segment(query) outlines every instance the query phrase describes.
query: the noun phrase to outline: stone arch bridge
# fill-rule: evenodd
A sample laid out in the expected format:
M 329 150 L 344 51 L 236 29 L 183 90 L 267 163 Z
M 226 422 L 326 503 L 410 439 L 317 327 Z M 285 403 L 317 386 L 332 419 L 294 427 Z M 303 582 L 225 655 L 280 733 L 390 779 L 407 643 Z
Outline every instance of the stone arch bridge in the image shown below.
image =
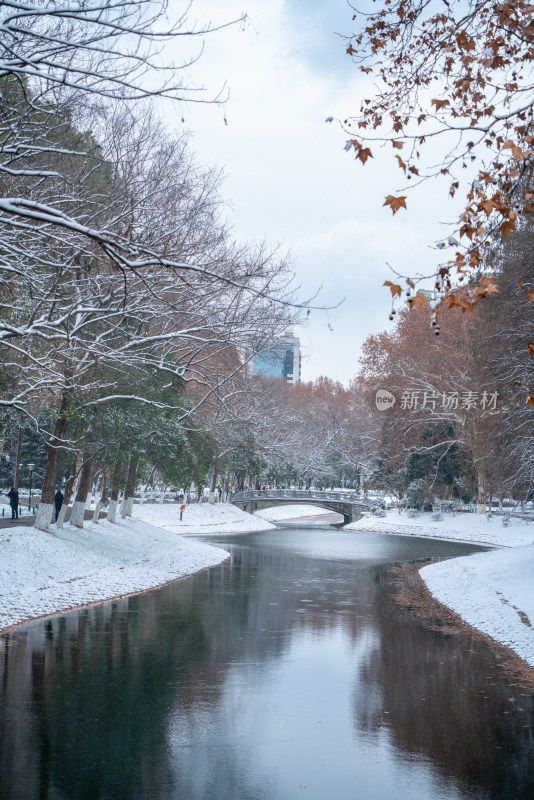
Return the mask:
M 317 506 L 336 512 L 343 515 L 345 524 L 355 521 L 361 517 L 363 512 L 369 509 L 367 503 L 357 500 L 356 494 L 348 492 L 331 492 L 311 490 L 286 490 L 270 489 L 265 491 L 259 490 L 247 490 L 239 492 L 233 495 L 231 502 L 245 511 L 252 513 L 257 510 L 277 506 L 301 504 Z

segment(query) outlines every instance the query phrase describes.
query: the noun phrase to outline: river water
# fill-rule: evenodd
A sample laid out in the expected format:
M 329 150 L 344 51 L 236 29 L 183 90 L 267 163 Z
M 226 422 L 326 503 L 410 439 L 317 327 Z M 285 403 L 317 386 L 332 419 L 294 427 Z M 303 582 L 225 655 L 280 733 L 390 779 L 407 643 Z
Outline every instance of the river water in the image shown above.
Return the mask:
M 262 533 L 212 538 L 231 552 L 231 559 L 218 567 L 146 594 L 32 623 L 0 637 L 0 796 L 5 800 L 307 800 L 531 800 L 534 795 L 534 707 L 531 691 L 521 688 L 501 667 L 493 648 L 467 634 L 448 635 L 424 628 L 408 610 L 396 607 L 387 590 L 390 564 L 465 554 L 479 549 L 474 546 L 414 538 L 312 528 L 290 528 Z

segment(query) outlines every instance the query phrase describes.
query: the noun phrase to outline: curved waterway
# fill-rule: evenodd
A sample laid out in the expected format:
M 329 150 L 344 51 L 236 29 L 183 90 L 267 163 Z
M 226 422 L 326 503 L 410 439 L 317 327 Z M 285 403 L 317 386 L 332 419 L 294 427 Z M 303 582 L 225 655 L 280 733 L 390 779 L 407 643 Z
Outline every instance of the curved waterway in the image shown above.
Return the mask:
M 0 797 L 4 800 L 325 800 L 531 800 L 534 795 L 534 710 L 531 692 L 513 684 L 491 646 L 466 634 L 448 635 L 426 628 L 407 610 L 396 607 L 388 594 L 389 566 L 407 561 L 467 554 L 480 548 L 442 541 L 313 528 L 290 528 L 262 533 L 212 538 L 232 554 L 223 565 L 146 594 L 32 623 L 0 637 Z

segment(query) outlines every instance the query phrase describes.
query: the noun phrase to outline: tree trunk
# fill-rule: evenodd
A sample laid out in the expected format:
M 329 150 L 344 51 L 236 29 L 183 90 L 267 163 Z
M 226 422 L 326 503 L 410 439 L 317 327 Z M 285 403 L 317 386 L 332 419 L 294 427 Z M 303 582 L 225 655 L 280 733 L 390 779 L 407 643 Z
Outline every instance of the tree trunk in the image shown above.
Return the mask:
M 136 485 L 137 471 L 139 460 L 137 457 L 131 456 L 130 458 L 127 478 L 126 482 L 122 512 L 122 518 L 131 517 L 132 513 L 133 503 Z
M 91 458 L 87 457 L 82 467 L 76 496 L 71 513 L 70 523 L 78 528 L 83 529 L 84 519 L 84 514 L 86 506 L 87 498 L 91 485 L 92 473 L 94 465 Z
M 22 425 L 18 425 L 18 429 L 17 448 L 16 459 L 14 477 L 14 481 L 13 486 L 17 492 L 19 488 L 19 475 L 21 456 L 23 433 Z
M 146 493 L 149 487 L 152 486 L 153 479 L 156 469 L 155 465 L 151 470 L 148 480 L 143 487 L 141 492 L 140 503 L 144 504 L 146 497 Z
M 106 503 L 108 498 L 107 487 L 107 479 L 106 470 L 107 469 L 103 468 L 102 475 L 102 488 L 98 502 L 96 503 L 94 512 L 92 520 L 93 523 L 98 523 L 99 519 L 99 515 L 102 508 Z
M 73 492 L 74 486 L 78 472 L 78 453 L 73 462 L 71 473 L 66 483 L 64 494 L 64 499 L 58 517 L 56 525 L 58 529 L 63 527 L 64 522 L 69 503 Z
M 79 475 L 78 487 L 71 514 L 70 523 L 83 530 L 85 509 L 86 509 L 88 494 L 92 487 L 92 479 L 96 466 L 91 453 L 98 423 L 97 415 L 95 414 L 87 432 L 84 454 L 84 458 Z
M 72 392 L 64 390 L 59 411 L 54 428 L 53 434 L 47 448 L 47 459 L 41 495 L 41 501 L 36 518 L 35 525 L 39 530 L 48 531 L 51 523 L 54 510 L 54 504 L 55 486 L 59 461 L 60 452 L 59 448 L 67 430 L 69 414 L 72 404 Z
M 229 502 L 229 496 L 231 492 L 232 473 L 228 470 L 226 474 L 225 482 L 224 487 L 223 502 Z
M 454 486 L 454 482 L 450 484 L 446 485 L 444 492 L 444 500 L 448 501 L 452 500 L 453 490 Z
M 218 468 L 218 455 L 216 455 L 213 460 L 212 465 L 212 471 L 210 484 L 210 488 L 208 498 L 208 502 L 212 505 L 215 501 L 215 492 L 217 476 Z
M 487 495 L 485 489 L 485 474 L 483 470 L 477 470 L 478 491 L 477 502 L 477 514 L 485 514 L 486 512 Z
M 119 484 L 120 466 L 118 462 L 114 466 L 111 479 L 111 490 L 108 514 L 108 521 L 116 524 L 116 516 L 119 492 Z

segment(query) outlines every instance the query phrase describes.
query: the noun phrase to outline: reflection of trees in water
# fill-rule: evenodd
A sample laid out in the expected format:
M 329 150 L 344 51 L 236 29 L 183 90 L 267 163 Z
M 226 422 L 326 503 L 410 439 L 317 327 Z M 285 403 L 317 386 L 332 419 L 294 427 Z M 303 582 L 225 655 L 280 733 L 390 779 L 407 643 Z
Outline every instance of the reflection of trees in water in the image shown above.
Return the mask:
M 381 588 L 383 572 L 378 582 L 377 622 L 380 626 L 382 646 L 373 652 L 359 676 L 359 690 L 354 696 L 355 728 L 375 732 L 386 729 L 400 752 L 429 759 L 445 779 L 455 778 L 462 790 L 481 791 L 490 799 L 534 797 L 534 771 L 531 766 L 534 750 L 534 706 L 531 692 L 518 686 L 499 666 L 498 658 L 490 646 L 466 634 L 450 635 L 424 628 L 407 610 L 399 609 L 382 595 Z
M 0 779 L 5 799 L 42 797 L 110 798 L 158 797 L 162 788 L 178 778 L 170 776 L 166 748 L 170 715 L 178 713 L 184 718 L 214 704 L 223 688 L 232 660 L 253 661 L 259 675 L 269 659 L 280 657 L 289 647 L 293 633 L 304 628 L 320 632 L 342 625 L 356 638 L 370 621 L 350 614 L 356 594 L 366 601 L 367 589 L 364 581 L 354 581 L 354 568 L 339 563 L 315 562 L 305 557 L 245 548 L 219 567 L 151 593 L 31 624 L 3 639 L 0 680 L 3 695 L 0 716 Z M 238 754 L 225 772 L 229 784 L 239 784 Z M 220 785 L 223 776 L 210 773 L 207 764 L 206 785 Z M 307 608 L 304 614 L 294 613 L 300 608 Z
M 487 797 L 527 797 L 529 781 L 530 728 L 521 728 L 523 714 L 504 714 L 514 705 L 508 701 L 515 689 L 483 676 L 497 674 L 495 664 L 480 643 L 427 631 L 386 599 L 383 569 L 344 561 L 315 559 L 275 547 L 250 548 L 241 537 L 230 562 L 148 594 L 29 625 L 0 641 L 0 780 L 2 800 L 25 800 L 40 797 L 61 800 L 123 800 L 248 796 L 247 769 L 235 738 L 214 758 L 213 711 L 222 703 L 234 663 L 246 663 L 260 682 L 263 671 L 290 651 L 293 637 L 303 632 L 320 635 L 340 629 L 352 642 L 365 642 L 363 660 L 354 666 L 360 692 L 354 698 L 355 722 L 367 732 L 386 728 L 400 752 L 431 759 L 439 771 L 465 785 L 487 790 Z M 267 774 L 259 796 L 269 797 L 270 778 Z M 229 718 L 220 727 L 230 735 L 235 719 Z M 483 650 L 483 657 L 466 651 Z M 531 698 L 515 698 L 530 705 Z
M 110 605 L 36 623 L 9 638 L 15 640 L 5 651 L 2 678 L 6 687 L 3 723 L 7 732 L 0 745 L 2 798 L 60 797 L 69 798 L 131 798 L 146 794 L 164 778 L 160 771 L 166 767 L 161 757 L 170 684 L 179 695 L 181 674 L 186 666 L 202 657 L 204 643 L 199 610 L 195 605 L 174 608 L 172 615 L 162 612 L 152 598 L 134 598 Z M 32 665 L 17 678 L 17 661 Z M 143 602 L 143 614 L 136 614 L 138 604 Z M 8 745 L 15 734 L 16 748 Z

